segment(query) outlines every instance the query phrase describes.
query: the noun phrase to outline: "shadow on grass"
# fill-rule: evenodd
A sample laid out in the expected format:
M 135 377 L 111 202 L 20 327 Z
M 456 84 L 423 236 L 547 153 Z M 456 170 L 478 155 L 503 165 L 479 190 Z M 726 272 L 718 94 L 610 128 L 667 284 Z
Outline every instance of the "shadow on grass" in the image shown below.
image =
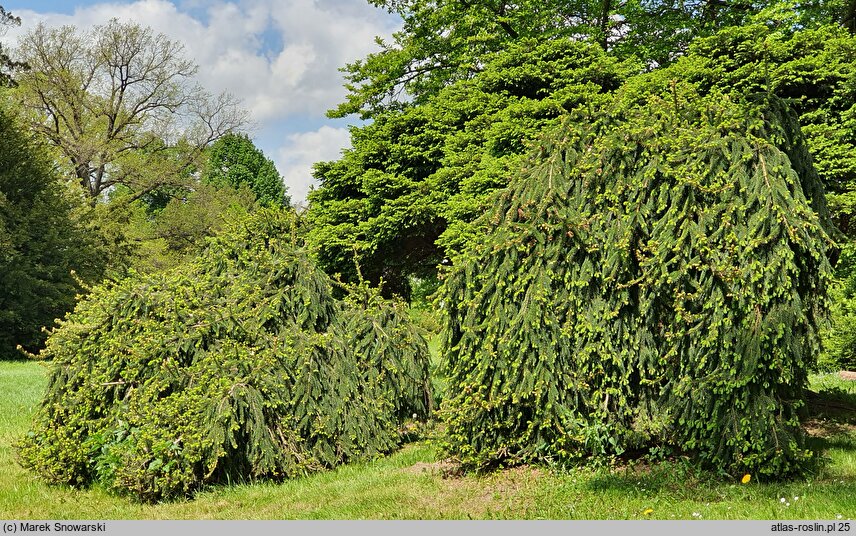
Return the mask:
M 735 483 L 733 476 L 706 471 L 685 458 L 678 458 L 649 463 L 643 460 L 630 461 L 624 466 L 599 469 L 585 487 L 596 492 L 623 493 L 655 493 L 666 492 L 672 495 L 703 499 L 709 494 L 715 495 L 715 490 Z M 809 469 L 810 479 L 824 480 L 833 466 L 840 464 L 841 459 L 856 460 L 856 382 L 853 387 L 846 385 L 825 386 L 818 392 L 808 391 L 804 427 L 808 435 L 806 446 L 818 454 L 817 464 Z M 856 475 L 847 471 L 843 475 L 836 469 L 834 478 L 840 482 L 856 482 Z
M 851 392 L 840 387 L 826 387 L 818 392 L 806 391 L 806 408 L 810 423 L 815 420 L 823 422 L 831 422 L 844 427 L 854 427 L 851 432 L 856 431 L 856 392 Z
M 602 468 L 586 483 L 586 488 L 594 492 L 625 493 L 634 493 L 646 496 L 652 494 L 666 493 L 673 496 L 688 497 L 692 496 L 702 498 L 705 493 L 724 481 L 721 476 L 701 469 L 687 459 L 679 458 L 648 463 L 642 460 L 633 461 L 624 466 L 610 469 Z
M 806 409 L 807 417 L 804 421 L 803 425 L 809 436 L 808 446 L 822 455 L 826 452 L 832 450 L 842 451 L 850 457 L 856 458 L 856 383 L 846 382 L 838 382 L 823 387 L 817 391 L 806 391 Z
M 830 475 L 830 470 L 836 463 L 836 459 L 856 460 L 856 382 L 845 381 L 835 378 L 821 385 L 817 391 L 806 391 L 806 414 L 802 425 L 808 435 L 806 446 L 818 455 L 816 477 L 821 480 Z M 856 474 L 845 470 L 845 474 L 836 474 L 835 478 L 842 482 L 856 482 Z M 851 466 L 852 462 L 844 465 Z

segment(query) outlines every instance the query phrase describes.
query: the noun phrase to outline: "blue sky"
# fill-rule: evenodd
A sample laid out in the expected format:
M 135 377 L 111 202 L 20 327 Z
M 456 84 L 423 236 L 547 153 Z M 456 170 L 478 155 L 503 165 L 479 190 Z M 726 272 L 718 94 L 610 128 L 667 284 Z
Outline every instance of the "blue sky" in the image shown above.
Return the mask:
M 7 10 L 14 12 L 23 9 L 27 9 L 42 12 L 53 12 L 70 14 L 74 11 L 75 5 L 85 5 L 94 3 L 96 2 L 79 2 L 75 3 L 62 1 L 49 1 L 27 0 L 23 1 L 19 0 L 4 0 L 3 5 Z
M 256 143 L 277 165 L 295 202 L 302 203 L 312 182 L 311 165 L 316 161 L 334 159 L 349 142 L 348 125 L 357 123 L 357 119 L 329 120 L 324 113 L 344 99 L 343 79 L 339 68 L 376 50 L 375 35 L 388 39 L 400 24 L 400 19 L 370 5 L 367 0 L 137 0 L 119 1 L 0 0 L 0 5 L 22 18 L 22 27 L 9 30 L 2 40 L 13 47 L 18 36 L 40 22 L 50 25 L 72 24 L 85 29 L 115 17 L 146 25 L 184 43 L 187 56 L 200 65 L 198 79 L 210 92 L 228 91 L 242 99 L 256 126 L 251 133 Z

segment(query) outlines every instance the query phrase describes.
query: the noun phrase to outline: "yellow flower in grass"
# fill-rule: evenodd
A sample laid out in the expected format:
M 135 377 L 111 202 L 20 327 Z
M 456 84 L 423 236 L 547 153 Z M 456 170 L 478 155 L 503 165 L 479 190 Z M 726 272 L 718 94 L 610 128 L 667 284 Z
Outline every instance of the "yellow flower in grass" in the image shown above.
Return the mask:
M 644 516 L 648 516 L 652 514 L 654 511 L 653 509 L 649 508 L 645 510 L 644 510 L 643 514 Z
M 746 474 L 742 477 L 741 481 L 743 484 L 747 484 L 749 483 L 751 479 L 751 475 L 750 474 Z

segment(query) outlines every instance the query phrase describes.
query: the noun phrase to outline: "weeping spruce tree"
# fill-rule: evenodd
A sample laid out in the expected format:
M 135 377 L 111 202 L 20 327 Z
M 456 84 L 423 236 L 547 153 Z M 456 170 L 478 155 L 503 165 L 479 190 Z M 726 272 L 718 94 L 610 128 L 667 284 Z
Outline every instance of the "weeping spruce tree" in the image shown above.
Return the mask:
M 283 211 L 262 209 L 213 240 L 204 254 L 188 265 L 165 273 L 132 277 L 94 289 L 49 337 L 42 357 L 51 358 L 49 386 L 30 433 L 18 444 L 22 462 L 50 482 L 83 486 L 95 482 L 148 501 L 185 495 L 210 483 L 286 478 L 389 452 L 400 443 L 401 409 L 426 417 L 428 347 L 401 310 L 382 300 L 342 302 L 333 298 L 330 279 L 318 269 L 292 236 L 294 217 Z
M 603 110 L 579 114 L 542 139 L 527 163 L 480 221 L 485 235 L 457 258 L 445 277 L 440 297 L 445 313 L 445 351 L 450 394 L 443 409 L 448 428 L 444 448 L 468 467 L 482 467 L 536 461 L 571 463 L 588 456 L 671 451 L 687 454 L 706 466 L 739 475 L 745 472 L 779 476 L 801 472 L 812 456 L 803 443 L 798 420 L 808 368 L 818 352 L 818 331 L 825 319 L 825 286 L 831 274 L 827 256 L 831 248 L 822 189 L 794 117 L 782 102 L 766 95 L 736 102 L 721 94 L 704 94 L 691 83 L 670 80 L 668 70 L 630 82 Z

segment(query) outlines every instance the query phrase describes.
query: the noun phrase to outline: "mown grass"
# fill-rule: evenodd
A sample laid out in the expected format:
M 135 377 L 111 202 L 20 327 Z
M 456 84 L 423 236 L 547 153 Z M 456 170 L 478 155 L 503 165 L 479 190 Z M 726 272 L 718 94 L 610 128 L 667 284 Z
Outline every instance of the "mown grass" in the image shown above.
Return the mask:
M 44 370 L 38 363 L 0 362 L 0 518 L 13 519 L 211 519 L 489 519 L 493 518 L 612 519 L 832 519 L 856 516 L 856 428 L 848 404 L 856 399 L 856 382 L 843 382 L 831 376 L 816 377 L 813 386 L 831 394 L 815 400 L 814 407 L 829 406 L 810 422 L 815 444 L 828 462 L 811 479 L 782 483 L 767 483 L 755 478 L 747 485 L 698 472 L 685 463 L 675 462 L 558 471 L 528 467 L 494 472 L 486 475 L 450 476 L 430 440 L 408 445 L 398 453 L 381 459 L 279 484 L 265 483 L 219 487 L 199 492 L 195 499 L 156 505 L 145 505 L 95 489 L 79 490 L 42 484 L 15 461 L 12 442 L 27 431 L 29 420 L 46 384 Z

